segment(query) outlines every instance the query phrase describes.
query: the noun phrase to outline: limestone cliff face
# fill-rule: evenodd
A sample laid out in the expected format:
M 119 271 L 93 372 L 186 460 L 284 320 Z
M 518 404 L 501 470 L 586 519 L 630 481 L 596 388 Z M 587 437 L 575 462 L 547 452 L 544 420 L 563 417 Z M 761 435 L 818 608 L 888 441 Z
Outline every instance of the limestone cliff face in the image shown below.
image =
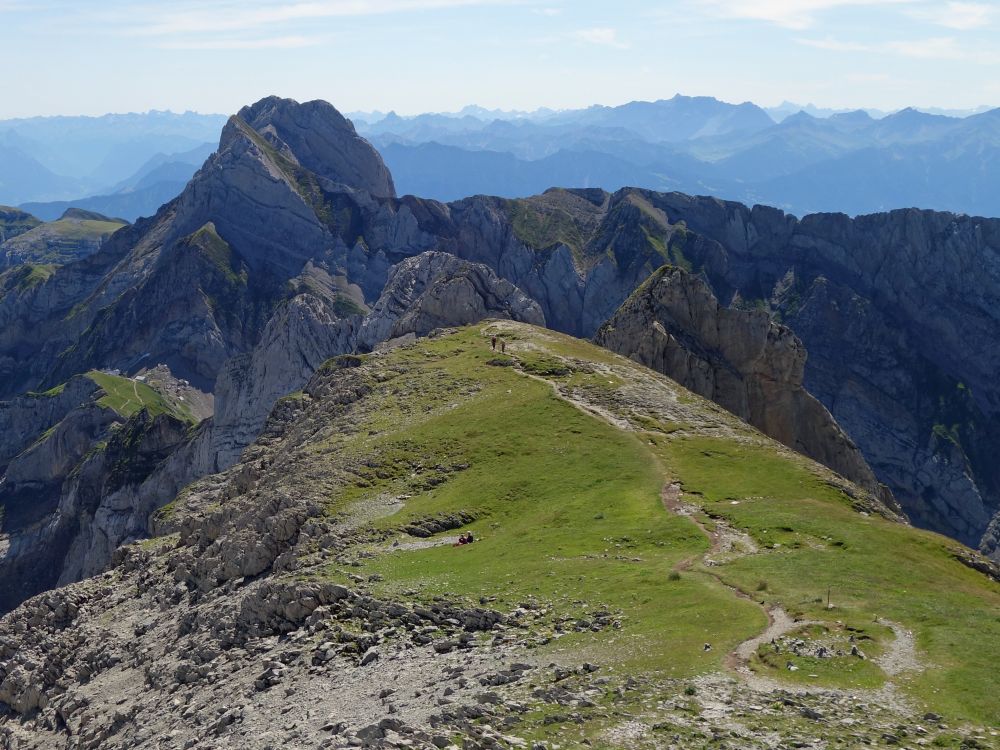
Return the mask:
M 785 445 L 820 462 L 863 487 L 878 494 L 881 487 L 860 452 L 828 412 L 802 385 L 807 352 L 789 328 L 774 323 L 765 311 L 746 311 L 721 307 L 705 282 L 676 267 L 663 267 L 638 289 L 597 333 L 594 341 L 671 377 L 694 392 L 712 400 Z M 883 499 L 892 500 L 883 492 Z
M 352 124 L 327 102 L 319 100 L 299 104 L 291 100 L 271 96 L 240 110 L 238 117 L 266 139 L 284 156 L 294 159 L 303 167 L 320 176 L 351 190 L 360 190 L 379 197 L 394 197 L 395 190 L 391 176 L 380 156 L 369 143 L 357 134 Z
M 0 419 L 17 427 L 17 437 L 30 436 L 30 444 L 22 449 L 13 439 L 4 441 L 4 451 L 17 454 L 4 459 L 0 495 L 0 611 L 6 611 L 30 595 L 55 585 L 100 571 L 120 543 L 145 533 L 148 515 L 156 506 L 141 485 L 187 437 L 188 425 L 164 413 L 154 418 L 142 410 L 129 420 L 98 401 L 105 393 L 87 377 L 74 378 L 59 394 L 31 396 L 0 404 Z M 175 494 L 180 485 L 170 486 Z
M 46 393 L 31 393 L 9 401 L 0 401 L 0 467 L 5 467 L 10 460 L 29 447 L 41 434 L 61 421 L 73 409 L 91 401 L 100 389 L 94 381 L 81 375 L 69 380 L 62 388 Z
M 4 508 L 0 538 L 0 611 L 5 611 L 25 598 L 56 583 L 60 563 L 72 532 L 70 528 L 75 519 L 61 519 L 59 512 L 63 484 L 91 449 L 107 435 L 117 416 L 110 410 L 89 402 L 71 410 L 31 445 L 7 464 L 0 487 L 0 506 Z
M 359 325 L 359 316 L 339 317 L 327 301 L 312 295 L 299 295 L 281 308 L 267 324 L 259 342 L 251 351 L 228 360 L 216 385 L 216 411 L 211 427 L 211 465 L 202 468 L 201 474 L 222 470 L 235 463 L 243 449 L 258 436 L 275 402 L 280 398 L 300 388 L 327 358 L 353 351 Z
M 982 537 L 979 549 L 982 553 L 996 561 L 1000 561 L 1000 512 L 993 517 Z
M 1000 316 L 995 301 L 1000 282 L 1000 221 L 931 211 L 903 210 L 851 219 L 842 215 L 814 215 L 798 220 L 776 210 L 672 194 L 652 197 L 673 223 L 679 221 L 711 242 L 708 251 L 692 258 L 722 300 L 755 300 L 793 329 L 809 351 L 804 384 L 825 404 L 860 448 L 879 478 L 890 486 L 914 523 L 943 532 L 977 547 L 990 519 L 1000 508 L 1000 468 L 994 458 L 1000 443 L 1000 386 L 994 374 L 1000 370 Z
M 406 336 L 425 336 L 436 328 L 466 325 L 491 317 L 504 318 L 541 325 L 546 321 L 538 304 L 510 282 L 500 278 L 487 266 L 462 260 L 452 255 L 439 252 L 428 252 L 401 262 L 391 270 L 384 291 L 362 324 L 358 344 L 362 350 L 371 350 L 380 343 Z

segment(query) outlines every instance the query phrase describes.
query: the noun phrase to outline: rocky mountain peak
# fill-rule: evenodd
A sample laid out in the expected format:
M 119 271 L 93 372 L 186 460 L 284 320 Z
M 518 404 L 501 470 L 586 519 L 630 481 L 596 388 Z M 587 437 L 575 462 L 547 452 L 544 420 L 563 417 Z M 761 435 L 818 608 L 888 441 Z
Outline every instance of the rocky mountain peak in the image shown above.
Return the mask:
M 353 189 L 363 190 L 377 197 L 395 197 L 395 190 L 391 175 L 376 150 L 356 132 L 353 124 L 328 102 L 318 100 L 302 103 L 272 95 L 241 109 L 235 117 L 251 128 L 279 153 L 319 176 Z M 224 132 L 220 150 L 226 146 L 227 133 L 230 138 L 233 133 L 232 119 Z

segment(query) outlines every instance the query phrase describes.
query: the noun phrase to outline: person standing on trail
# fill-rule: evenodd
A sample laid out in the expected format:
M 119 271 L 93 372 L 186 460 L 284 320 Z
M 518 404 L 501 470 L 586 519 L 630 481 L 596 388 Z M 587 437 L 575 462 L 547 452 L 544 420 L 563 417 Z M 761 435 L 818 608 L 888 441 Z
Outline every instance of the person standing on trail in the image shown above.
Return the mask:
M 492 349 L 494 351 L 496 350 L 497 342 L 497 336 L 493 335 L 491 339 Z
M 500 343 L 501 347 L 501 352 L 504 353 L 505 353 L 506 343 L 503 339 Z

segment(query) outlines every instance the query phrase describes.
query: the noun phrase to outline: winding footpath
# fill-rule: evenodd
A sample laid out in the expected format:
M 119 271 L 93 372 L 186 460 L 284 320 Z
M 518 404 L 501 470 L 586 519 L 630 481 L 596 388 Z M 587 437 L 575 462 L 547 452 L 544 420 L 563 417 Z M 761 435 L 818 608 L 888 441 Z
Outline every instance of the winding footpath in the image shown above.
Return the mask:
M 897 623 L 877 618 L 877 623 L 890 628 L 895 636 L 882 655 L 871 660 L 886 674 L 886 683 L 877 690 L 849 690 L 790 684 L 763 676 L 751 669 L 750 663 L 759 646 L 807 626 L 822 623 L 814 620 L 795 620 L 780 605 L 766 606 L 742 590 L 725 582 L 720 575 L 710 570 L 722 561 L 760 552 L 752 538 L 721 520 L 716 521 L 713 528 L 708 527 L 697 517 L 702 508 L 683 501 L 680 483 L 669 481 L 663 487 L 661 495 L 663 506 L 668 512 L 685 517 L 694 523 L 709 541 L 709 549 L 701 555 L 685 558 L 674 566 L 674 571 L 683 572 L 699 562 L 716 581 L 739 598 L 753 603 L 760 608 L 767 618 L 767 625 L 760 633 L 740 643 L 724 660 L 725 668 L 755 692 L 770 693 L 780 690 L 793 693 L 815 692 L 818 688 L 828 693 L 845 696 L 862 694 L 886 704 L 905 709 L 907 701 L 898 691 L 894 678 L 904 673 L 924 670 L 927 666 L 919 659 L 913 633 Z M 605 421 L 621 431 L 642 432 L 629 419 L 587 399 L 566 393 L 557 383 L 517 367 L 521 375 L 550 385 L 556 396 L 588 415 Z

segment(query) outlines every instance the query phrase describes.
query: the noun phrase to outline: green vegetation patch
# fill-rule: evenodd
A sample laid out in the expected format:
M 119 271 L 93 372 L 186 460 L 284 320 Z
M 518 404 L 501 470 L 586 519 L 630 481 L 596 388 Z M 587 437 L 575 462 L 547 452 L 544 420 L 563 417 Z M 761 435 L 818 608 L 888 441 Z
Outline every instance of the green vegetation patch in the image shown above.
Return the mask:
M 556 397 L 550 386 L 508 368 L 488 366 L 494 353 L 478 330 L 469 330 L 395 351 L 385 366 L 405 368 L 405 376 L 386 381 L 371 396 L 375 401 L 368 417 L 358 428 L 359 444 L 347 448 L 370 458 L 371 465 L 355 485 L 331 500 L 334 508 L 347 511 L 395 491 L 410 494 L 400 511 L 372 523 L 404 544 L 412 539 L 403 529 L 421 519 L 466 516 L 474 519 L 460 530 L 474 533 L 477 543 L 456 549 L 447 541 L 459 531 L 443 532 L 441 545 L 362 557 L 360 572 L 382 576 L 379 587 L 394 595 L 415 588 L 425 597 L 448 594 L 476 601 L 484 594 L 495 598 L 489 605 L 506 611 L 529 599 L 550 610 L 548 616 L 586 619 L 596 611 L 610 611 L 621 627 L 599 632 L 569 627 L 541 649 L 565 649 L 637 672 L 655 672 L 678 677 L 719 669 L 723 654 L 766 624 L 760 608 L 734 597 L 708 575 L 691 573 L 671 579 L 670 573 L 680 561 L 706 551 L 706 539 L 689 520 L 666 513 L 660 501 L 664 470 L 640 437 L 619 431 Z M 703 649 L 706 639 L 716 644 L 710 652 Z
M 90 371 L 86 375 L 104 391 L 105 395 L 98 399 L 97 403 L 116 412 L 120 415 L 127 418 L 143 409 L 147 410 L 153 416 L 160 414 L 169 414 L 180 420 L 191 423 L 196 421 L 187 406 L 167 398 L 144 383 L 131 379 L 97 371 Z
M 18 290 L 25 291 L 45 282 L 54 274 L 57 266 L 52 264 L 29 264 L 22 265 L 16 272 L 15 282 Z
M 954 543 L 942 536 L 852 511 L 849 499 L 809 470 L 807 462 L 779 456 L 765 446 L 744 445 L 711 438 L 686 438 L 671 442 L 664 457 L 690 494 L 712 515 L 748 532 L 762 548 L 762 553 L 744 556 L 713 568 L 724 580 L 770 604 L 780 604 L 792 614 L 808 619 L 834 621 L 878 637 L 876 644 L 861 647 L 874 653 L 891 649 L 896 639 L 886 623 L 897 622 L 914 633 L 917 669 L 903 672 L 897 678 L 910 694 L 925 702 L 930 710 L 988 724 L 1000 715 L 1000 692 L 995 690 L 995 665 L 983 656 L 983 644 L 1000 642 L 1000 586 L 979 573 L 955 563 L 948 550 Z M 870 679 L 859 666 L 852 672 L 841 672 L 842 684 L 866 684 Z M 820 667 L 803 665 L 796 678 L 815 672 Z M 766 591 L 755 591 L 762 580 L 767 582 Z M 833 608 L 827 609 L 828 594 Z
M 201 253 L 222 275 L 229 284 L 246 286 L 248 278 L 248 274 L 229 244 L 218 234 L 213 223 L 209 222 L 204 225 L 189 237 L 189 245 L 198 249 Z
M 586 238 L 571 213 L 562 208 L 547 205 L 528 199 L 511 199 L 504 202 L 514 233 L 523 243 L 536 250 L 549 250 L 560 244 L 566 245 L 578 262 L 583 260 Z
M 95 240 L 112 235 L 126 224 L 122 222 L 89 219 L 85 220 L 71 219 L 63 219 L 48 223 L 42 226 L 39 231 L 44 231 L 66 241 L 72 241 Z
M 26 396 L 34 398 L 53 398 L 62 394 L 66 387 L 66 383 L 62 383 L 42 392 L 38 392 L 30 391 L 25 394 Z

